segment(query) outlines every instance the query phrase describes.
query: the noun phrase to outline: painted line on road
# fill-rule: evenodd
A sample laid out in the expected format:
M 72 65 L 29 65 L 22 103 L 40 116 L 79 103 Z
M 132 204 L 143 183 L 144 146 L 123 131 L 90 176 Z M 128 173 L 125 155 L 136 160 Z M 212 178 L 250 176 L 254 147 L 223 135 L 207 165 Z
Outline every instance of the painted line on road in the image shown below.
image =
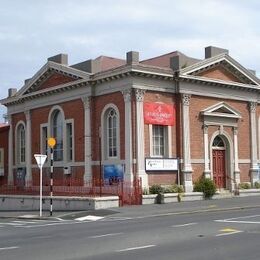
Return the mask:
M 234 232 L 225 233 L 217 234 L 216 237 L 218 237 L 232 235 L 244 232 L 242 231 L 232 231 Z
M 34 224 L 38 222 L 33 221 L 12 221 L 13 223 L 24 224 Z
M 79 222 L 72 221 L 68 222 L 59 222 L 55 223 L 39 224 L 38 226 L 38 224 L 27 226 L 18 226 L 16 227 L 25 228 L 31 228 L 46 227 L 51 226 L 66 225 L 78 224 L 89 223 L 95 223 L 92 221 L 81 221 Z
M 88 237 L 91 238 L 99 238 L 111 236 L 115 236 L 123 234 L 124 233 L 107 233 L 109 234 L 97 235 Z
M 81 217 L 75 219 L 75 220 L 80 221 L 90 220 L 91 221 L 96 221 L 104 218 L 104 217 L 89 215 Z
M 155 245 L 147 245 L 145 246 L 135 247 L 122 249 L 120 250 L 116 250 L 116 252 L 123 252 L 137 250 L 149 248 L 157 246 Z
M 189 223 L 177 225 L 172 225 L 172 227 L 183 227 L 195 225 L 199 224 L 197 223 L 191 222 L 193 223 Z
M 260 224 L 260 221 L 242 221 L 236 220 L 238 221 L 234 220 L 215 220 L 215 222 L 231 223 L 246 224 Z
M 20 247 L 16 246 L 11 246 L 13 247 L 8 247 L 0 248 L 0 251 L 7 250 L 17 249 Z

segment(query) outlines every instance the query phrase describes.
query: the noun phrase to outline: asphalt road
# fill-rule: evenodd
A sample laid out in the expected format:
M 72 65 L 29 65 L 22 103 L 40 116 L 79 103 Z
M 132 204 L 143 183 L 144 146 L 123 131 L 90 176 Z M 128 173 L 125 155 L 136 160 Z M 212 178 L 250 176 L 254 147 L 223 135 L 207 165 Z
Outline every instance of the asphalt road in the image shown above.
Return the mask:
M 0 220 L 0 260 L 12 260 L 16 259 L 23 260 L 81 260 L 89 259 L 93 260 L 102 259 L 136 259 L 148 260 L 171 259 L 194 260 L 213 259 L 260 260 L 260 208 L 221 211 L 217 212 L 207 212 L 188 214 L 170 214 L 166 212 L 161 214 L 144 214 L 140 206 L 140 213 L 130 217 L 114 214 L 95 221 L 87 220 L 20 220 L 10 219 Z

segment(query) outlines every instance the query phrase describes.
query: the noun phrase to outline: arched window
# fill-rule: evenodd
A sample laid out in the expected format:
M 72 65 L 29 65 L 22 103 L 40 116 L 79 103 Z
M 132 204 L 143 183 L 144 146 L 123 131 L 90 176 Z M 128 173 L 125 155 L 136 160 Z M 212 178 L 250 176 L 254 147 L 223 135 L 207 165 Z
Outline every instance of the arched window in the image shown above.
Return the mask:
M 118 140 L 117 139 L 118 123 L 118 119 L 117 112 L 115 111 L 116 110 L 112 108 L 108 111 L 106 119 L 107 121 L 107 151 L 108 157 L 117 157 L 118 152 L 117 149 Z
M 52 134 L 53 136 L 56 140 L 56 144 L 53 151 L 54 151 L 54 160 L 57 161 L 62 161 L 63 159 L 63 116 L 61 112 L 62 111 L 56 110 L 53 112 L 52 123 Z
M 219 136 L 216 136 L 214 140 L 213 141 L 213 146 L 212 144 L 213 147 L 224 148 L 225 147 L 223 139 Z
M 17 128 L 17 163 L 25 163 L 25 148 L 26 150 L 25 141 L 25 127 L 21 122 Z

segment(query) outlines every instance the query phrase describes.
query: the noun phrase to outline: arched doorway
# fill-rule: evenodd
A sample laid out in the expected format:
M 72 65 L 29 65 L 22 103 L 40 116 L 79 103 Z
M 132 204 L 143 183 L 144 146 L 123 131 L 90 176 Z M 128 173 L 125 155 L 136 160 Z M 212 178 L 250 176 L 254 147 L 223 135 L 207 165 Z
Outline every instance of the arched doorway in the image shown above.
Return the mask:
M 212 146 L 213 172 L 213 178 L 214 182 L 218 188 L 226 188 L 226 146 L 224 141 L 221 136 L 220 137 L 219 135 L 214 138 Z

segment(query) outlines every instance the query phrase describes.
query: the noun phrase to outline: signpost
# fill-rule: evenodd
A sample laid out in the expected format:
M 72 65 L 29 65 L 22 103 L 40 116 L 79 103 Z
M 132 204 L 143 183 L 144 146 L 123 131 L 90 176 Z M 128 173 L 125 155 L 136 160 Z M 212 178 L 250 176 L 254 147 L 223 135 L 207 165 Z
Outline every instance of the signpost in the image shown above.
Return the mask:
M 56 142 L 55 138 L 51 138 L 53 137 L 49 138 L 48 139 L 48 146 L 50 147 L 51 153 L 51 159 L 50 164 L 51 162 L 50 180 L 50 216 L 52 216 L 52 204 L 53 188 L 53 148 L 56 144 Z
M 35 159 L 39 168 L 40 168 L 40 217 L 42 217 L 42 168 L 46 160 L 47 156 L 47 155 L 38 154 L 34 154 Z

